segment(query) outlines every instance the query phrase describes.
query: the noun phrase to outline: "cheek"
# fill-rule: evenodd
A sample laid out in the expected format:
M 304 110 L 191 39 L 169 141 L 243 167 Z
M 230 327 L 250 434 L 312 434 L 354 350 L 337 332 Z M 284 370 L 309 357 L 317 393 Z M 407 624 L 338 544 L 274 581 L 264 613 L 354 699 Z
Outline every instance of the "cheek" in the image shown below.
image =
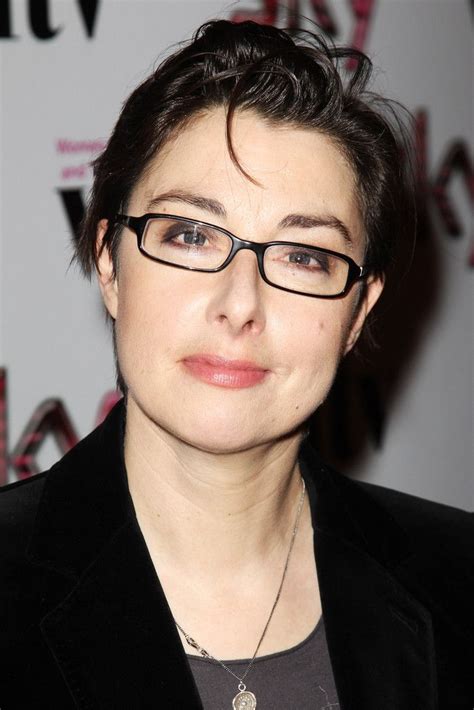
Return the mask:
M 337 304 L 310 318 L 304 318 L 294 327 L 292 338 L 294 345 L 295 362 L 309 368 L 318 366 L 325 363 L 329 363 L 339 360 L 340 355 L 344 348 L 350 325 L 350 318 L 346 311 Z
M 341 302 L 325 303 L 324 311 L 310 318 L 305 318 L 295 325 L 292 335 L 293 346 L 288 349 L 288 357 L 292 360 L 293 376 L 293 389 L 297 390 L 295 400 L 295 410 L 309 415 L 315 409 L 319 406 L 326 397 L 332 384 L 339 363 L 343 354 L 351 322 L 350 313 L 346 307 L 341 307 Z
M 121 369 L 126 381 L 133 380 L 139 375 L 146 374 L 149 384 L 167 374 L 192 341 L 197 339 L 196 324 L 202 324 L 203 294 L 184 273 L 145 259 L 139 254 L 138 261 L 130 254 L 126 266 L 119 275 L 118 304 L 116 323 L 116 337 L 118 353 Z
M 123 373 L 127 380 L 127 373 L 132 367 L 136 373 L 143 373 L 159 366 L 163 350 L 171 346 L 173 341 L 173 315 L 178 310 L 173 290 L 166 289 L 157 276 L 156 269 L 149 269 L 157 265 L 151 263 L 149 265 L 145 263 L 138 266 L 130 266 L 119 275 L 118 304 L 116 323 L 116 334 L 118 354 Z

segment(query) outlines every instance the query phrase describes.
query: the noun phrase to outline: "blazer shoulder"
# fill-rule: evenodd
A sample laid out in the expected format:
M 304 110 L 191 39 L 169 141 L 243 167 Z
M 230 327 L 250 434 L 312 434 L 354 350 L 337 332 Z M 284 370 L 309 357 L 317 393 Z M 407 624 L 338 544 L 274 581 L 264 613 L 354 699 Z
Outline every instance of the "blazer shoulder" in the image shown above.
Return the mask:
M 371 483 L 359 481 L 355 483 L 403 528 L 414 541 L 423 547 L 429 547 L 439 551 L 455 548 L 457 555 L 465 555 L 469 559 L 474 560 L 474 514 L 458 508 Z
M 29 478 L 0 487 L 0 556 L 4 559 L 8 549 L 12 548 L 13 555 L 18 545 L 24 548 L 26 537 L 33 527 L 47 474 L 44 472 Z
M 48 471 L 31 476 L 31 477 L 4 485 L 0 487 L 0 518 L 2 521 L 10 519 L 17 520 L 21 519 L 35 511 L 41 496 Z

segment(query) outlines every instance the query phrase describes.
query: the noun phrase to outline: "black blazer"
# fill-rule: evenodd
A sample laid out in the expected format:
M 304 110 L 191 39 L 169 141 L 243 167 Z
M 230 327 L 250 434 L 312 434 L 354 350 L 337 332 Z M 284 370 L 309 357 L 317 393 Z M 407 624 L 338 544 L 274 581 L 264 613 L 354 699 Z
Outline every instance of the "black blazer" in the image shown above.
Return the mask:
M 123 404 L 119 402 L 105 422 L 45 474 L 1 488 L 0 503 L 0 706 L 1 710 L 83 710 L 196 709 L 201 707 L 194 681 L 166 601 L 134 513 L 123 461 Z M 467 710 L 473 707 L 474 520 L 468 513 L 369 484 L 356 482 L 330 471 L 307 446 L 302 449 L 302 466 L 312 509 L 317 567 L 329 651 L 342 710 Z

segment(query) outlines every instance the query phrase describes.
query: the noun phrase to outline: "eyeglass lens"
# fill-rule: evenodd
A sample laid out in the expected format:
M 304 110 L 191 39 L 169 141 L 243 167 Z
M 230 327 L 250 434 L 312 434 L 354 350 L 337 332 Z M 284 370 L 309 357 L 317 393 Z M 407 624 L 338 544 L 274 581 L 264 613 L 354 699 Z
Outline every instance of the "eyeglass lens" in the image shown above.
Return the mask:
M 222 266 L 230 254 L 232 247 L 232 241 L 230 237 L 217 229 L 200 224 L 178 220 L 174 218 L 166 219 L 149 219 L 142 240 L 142 249 L 150 256 L 173 265 L 200 270 L 214 270 Z M 348 263 L 343 259 L 309 246 L 283 244 L 267 247 L 264 256 L 264 271 L 267 279 L 273 284 L 287 289 L 315 295 L 334 295 L 342 292 L 346 285 L 349 267 Z

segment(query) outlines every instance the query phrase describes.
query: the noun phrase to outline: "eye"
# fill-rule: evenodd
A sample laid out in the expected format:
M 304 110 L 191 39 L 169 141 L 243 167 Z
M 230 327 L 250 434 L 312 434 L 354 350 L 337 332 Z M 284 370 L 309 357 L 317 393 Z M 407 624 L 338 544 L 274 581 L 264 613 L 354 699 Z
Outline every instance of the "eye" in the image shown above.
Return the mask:
M 197 246 L 202 246 L 207 242 L 207 237 L 203 234 L 199 232 L 193 231 L 186 231 L 181 234 L 184 243 L 188 245 Z
M 308 268 L 313 270 L 321 269 L 326 272 L 329 271 L 330 265 L 328 256 L 321 252 L 309 250 L 306 251 L 302 250 L 299 250 L 288 253 L 288 259 L 291 264 L 295 264 L 299 266 Z
M 192 228 L 188 227 L 184 227 L 181 225 L 176 225 L 166 231 L 162 238 L 162 242 L 175 244 L 178 246 L 203 247 L 209 243 L 209 237 L 202 231 L 198 231 L 197 227 Z
M 301 252 L 297 252 L 289 255 L 289 262 L 304 265 L 310 265 L 311 261 L 311 255 L 307 253 Z

